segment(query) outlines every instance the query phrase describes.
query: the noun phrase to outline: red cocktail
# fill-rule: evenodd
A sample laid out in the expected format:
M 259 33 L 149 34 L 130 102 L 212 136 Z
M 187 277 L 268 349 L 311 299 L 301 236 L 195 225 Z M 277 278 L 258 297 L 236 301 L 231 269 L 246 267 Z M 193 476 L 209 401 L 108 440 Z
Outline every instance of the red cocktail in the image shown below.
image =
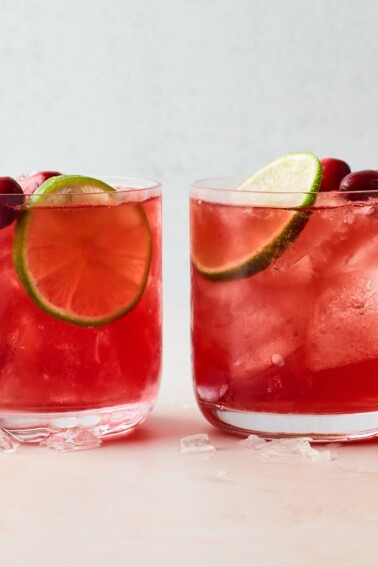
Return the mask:
M 236 180 L 209 180 L 193 185 L 191 201 L 192 281 L 192 336 L 195 391 L 201 410 L 211 423 L 234 431 L 256 433 L 269 437 L 284 435 L 308 435 L 318 439 L 350 439 L 378 435 L 378 194 L 367 185 L 355 192 L 318 192 L 313 204 L 286 208 L 277 196 L 272 206 L 264 206 L 264 192 L 259 193 L 257 205 L 253 191 L 237 190 Z M 266 195 L 266 203 L 272 203 L 272 195 Z
M 22 440 L 36 440 L 62 428 L 78 426 L 88 428 L 99 437 L 121 434 L 145 419 L 155 403 L 159 384 L 161 360 L 161 193 L 159 184 L 131 179 L 109 179 L 105 182 L 76 176 L 56 176 L 47 180 L 29 196 L 0 194 L 0 216 L 13 215 L 0 230 L 0 292 L 2 299 L 0 310 L 0 425 L 14 433 Z

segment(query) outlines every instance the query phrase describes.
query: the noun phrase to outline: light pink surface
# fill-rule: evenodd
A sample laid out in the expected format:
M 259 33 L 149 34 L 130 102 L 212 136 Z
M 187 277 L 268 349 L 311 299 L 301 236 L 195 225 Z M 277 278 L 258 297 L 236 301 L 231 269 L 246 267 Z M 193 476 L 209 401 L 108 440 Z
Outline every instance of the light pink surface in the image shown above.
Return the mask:
M 242 565 L 273 566 L 374 566 L 378 564 L 378 553 L 375 542 L 378 531 L 378 447 L 376 443 L 339 447 L 332 451 L 340 455 L 335 461 L 316 463 L 298 461 L 287 463 L 259 462 L 255 453 L 238 445 L 238 438 L 220 433 L 204 422 L 191 398 L 164 399 L 144 427 L 123 440 L 105 444 L 101 448 L 90 451 L 62 454 L 35 447 L 22 447 L 13 455 L 0 455 L 1 494 L 0 525 L 1 565 L 18 566 L 142 566 Z M 185 455 L 179 453 L 179 438 L 199 432 L 208 434 L 218 451 L 206 454 Z

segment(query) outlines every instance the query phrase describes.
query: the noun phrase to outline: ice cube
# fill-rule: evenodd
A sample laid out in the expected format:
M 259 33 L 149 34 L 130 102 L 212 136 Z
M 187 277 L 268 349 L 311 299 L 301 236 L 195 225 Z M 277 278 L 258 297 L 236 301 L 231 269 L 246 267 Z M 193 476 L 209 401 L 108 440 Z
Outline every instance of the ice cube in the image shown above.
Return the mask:
M 288 285 L 286 276 L 281 275 L 281 287 L 271 287 L 266 273 L 265 280 L 256 278 L 254 282 L 250 281 L 250 290 L 248 295 L 239 298 L 240 302 L 234 312 L 234 321 L 231 325 L 232 333 L 225 331 L 223 340 L 227 340 L 225 347 L 230 353 L 229 359 L 233 361 L 232 375 L 237 379 L 250 381 L 251 374 L 272 367 L 281 367 L 285 365 L 285 360 L 301 347 L 306 328 L 307 315 L 312 301 L 311 291 L 306 286 Z
M 180 452 L 184 454 L 189 454 L 202 453 L 213 452 L 217 450 L 213 445 L 209 443 L 209 436 L 206 434 L 194 434 L 181 439 L 180 442 Z
M 206 388 L 213 388 L 204 399 L 212 403 L 220 398 L 220 387 L 226 384 L 224 373 L 225 364 L 217 365 L 220 358 L 231 366 L 225 373 L 233 376 L 235 380 L 250 381 L 252 374 L 275 366 L 276 357 L 271 356 L 278 354 L 280 361 L 285 361 L 302 346 L 306 327 L 308 311 L 311 307 L 315 287 L 300 283 L 299 271 L 307 271 L 307 264 L 305 260 L 296 273 L 281 273 L 272 268 L 263 271 L 249 278 L 217 283 L 202 280 L 200 293 L 193 292 L 194 301 L 193 310 L 193 331 L 195 351 L 202 351 L 209 361 L 209 356 L 214 359 L 208 364 L 212 367 L 211 374 L 215 377 L 212 385 L 207 380 Z M 309 276 L 302 274 L 304 279 Z
M 310 443 L 313 439 L 309 437 L 287 438 L 281 438 L 268 441 L 262 439 L 255 435 L 251 435 L 246 439 L 238 443 L 249 449 L 255 450 L 259 452 L 259 460 L 266 461 L 279 462 L 287 460 L 297 459 L 314 462 L 321 462 L 332 460 L 331 452 L 327 450 L 321 452 L 311 447 Z
M 369 234 L 368 238 L 365 238 L 365 241 L 358 246 L 355 246 L 349 253 L 345 264 L 345 268 L 348 272 L 353 271 L 366 269 L 367 265 L 370 269 L 374 269 L 378 268 L 378 234 Z
M 378 358 L 378 270 L 364 271 L 360 270 L 330 278 L 323 282 L 324 290 L 316 301 L 309 320 L 307 336 L 307 363 L 311 370 L 318 371 L 328 368 L 334 368 L 372 359 Z
M 242 440 L 238 442 L 238 445 L 245 447 L 249 449 L 255 449 L 257 450 L 262 448 L 269 442 L 264 439 L 254 434 L 250 434 L 247 438 Z
M 41 446 L 61 452 L 67 452 L 97 448 L 101 445 L 101 440 L 90 431 L 81 427 L 73 427 L 75 428 L 64 429 L 49 436 L 40 443 Z
M 20 444 L 16 439 L 5 430 L 4 429 L 0 427 L 0 453 L 12 453 L 16 451 Z
M 348 258 L 352 256 L 355 251 L 363 248 L 373 235 L 377 234 L 378 219 L 371 213 L 372 209 L 371 205 L 362 206 L 352 205 L 343 200 L 345 206 L 340 206 L 316 210 L 311 215 L 303 230 L 276 261 L 277 270 L 285 271 L 285 275 L 295 274 L 299 267 L 301 270 L 298 274 L 302 279 L 303 284 L 308 282 L 303 277 L 307 273 L 307 280 L 312 272 L 315 282 L 325 274 L 334 274 L 340 272 L 340 267 L 346 265 Z

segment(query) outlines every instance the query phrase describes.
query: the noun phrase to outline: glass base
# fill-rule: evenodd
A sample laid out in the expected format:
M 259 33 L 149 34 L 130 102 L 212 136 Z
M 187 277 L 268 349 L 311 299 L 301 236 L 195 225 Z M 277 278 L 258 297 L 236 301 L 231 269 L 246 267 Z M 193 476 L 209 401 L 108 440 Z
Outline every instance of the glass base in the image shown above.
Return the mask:
M 321 442 L 348 441 L 368 439 L 378 437 L 378 412 L 368 412 L 345 414 L 281 414 L 257 412 L 237 411 L 215 408 L 210 409 L 208 404 L 201 407 L 204 414 L 212 424 L 234 433 L 246 435 L 255 434 L 266 439 L 285 437 L 311 437 L 314 441 Z
M 0 426 L 20 442 L 37 443 L 60 431 L 76 427 L 81 427 L 89 431 L 99 438 L 107 439 L 123 435 L 144 421 L 153 408 L 153 403 L 140 402 L 132 404 L 98 409 L 86 410 L 75 412 L 33 413 L 14 412 L 10 413 L 0 412 Z

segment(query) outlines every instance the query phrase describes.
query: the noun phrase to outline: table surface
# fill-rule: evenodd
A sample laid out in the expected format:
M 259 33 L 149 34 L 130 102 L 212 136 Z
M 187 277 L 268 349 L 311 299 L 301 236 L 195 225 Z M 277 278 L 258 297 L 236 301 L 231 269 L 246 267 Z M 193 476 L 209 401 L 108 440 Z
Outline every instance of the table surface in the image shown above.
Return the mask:
M 179 340 L 164 372 L 165 378 L 157 407 L 146 423 L 122 439 L 104 443 L 99 449 L 62 454 L 35 446 L 22 446 L 14 454 L 0 454 L 1 503 L 0 510 L 0 537 L 1 565 L 8 567 L 123 566 L 228 566 L 233 564 L 253 566 L 340 566 L 377 567 L 378 550 L 375 544 L 378 533 L 378 446 L 376 442 L 332 446 L 333 461 L 311 462 L 296 458 L 275 462 L 262 462 L 255 451 L 241 447 L 238 438 L 216 430 L 204 420 L 195 404 L 189 378 L 187 343 Z M 217 451 L 203 454 L 182 454 L 179 450 L 179 439 L 196 433 L 207 433 Z

